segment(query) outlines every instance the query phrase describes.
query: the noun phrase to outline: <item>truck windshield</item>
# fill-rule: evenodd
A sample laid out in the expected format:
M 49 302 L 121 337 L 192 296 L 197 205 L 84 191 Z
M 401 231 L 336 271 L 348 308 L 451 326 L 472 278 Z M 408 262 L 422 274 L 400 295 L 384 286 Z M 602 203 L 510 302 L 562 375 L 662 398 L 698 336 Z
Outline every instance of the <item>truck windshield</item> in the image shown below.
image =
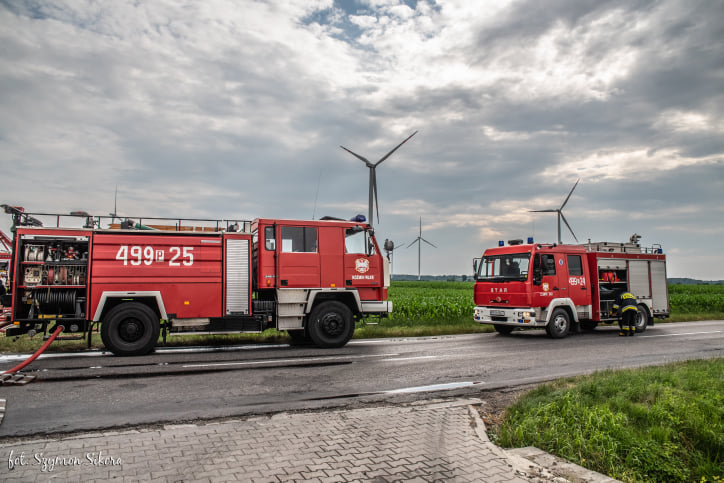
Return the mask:
M 529 270 L 530 253 L 520 253 L 518 254 L 507 254 L 484 256 L 480 264 L 476 275 L 477 280 L 493 281 L 498 280 L 516 280 L 523 281 L 527 279 Z

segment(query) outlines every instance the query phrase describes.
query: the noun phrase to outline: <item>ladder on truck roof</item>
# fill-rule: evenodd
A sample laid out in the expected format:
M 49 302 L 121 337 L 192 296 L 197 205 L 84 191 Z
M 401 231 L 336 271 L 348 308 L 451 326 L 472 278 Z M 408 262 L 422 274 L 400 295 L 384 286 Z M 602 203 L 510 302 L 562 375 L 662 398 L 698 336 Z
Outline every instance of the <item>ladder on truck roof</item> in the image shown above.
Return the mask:
M 588 252 L 627 253 L 659 254 L 663 254 L 663 250 L 660 244 L 654 244 L 650 247 L 642 247 L 639 243 L 641 236 L 637 234 L 632 234 L 628 243 L 612 242 L 591 242 L 590 239 L 587 243 L 583 244 Z
M 54 219 L 54 225 L 58 228 L 72 226 L 78 228 L 79 221 L 83 223 L 82 228 L 91 229 L 104 229 L 103 225 L 104 221 L 107 229 L 127 229 L 146 230 L 179 231 L 185 232 L 196 231 L 218 232 L 223 231 L 246 232 L 250 231 L 251 225 L 251 220 L 235 219 L 181 218 L 161 217 L 137 216 L 122 217 L 115 214 L 105 215 L 93 215 L 83 211 L 75 211 L 67 213 L 26 212 L 23 208 L 0 205 L 5 211 L 13 217 L 14 226 L 34 226 L 38 227 L 47 226 L 38 218 Z

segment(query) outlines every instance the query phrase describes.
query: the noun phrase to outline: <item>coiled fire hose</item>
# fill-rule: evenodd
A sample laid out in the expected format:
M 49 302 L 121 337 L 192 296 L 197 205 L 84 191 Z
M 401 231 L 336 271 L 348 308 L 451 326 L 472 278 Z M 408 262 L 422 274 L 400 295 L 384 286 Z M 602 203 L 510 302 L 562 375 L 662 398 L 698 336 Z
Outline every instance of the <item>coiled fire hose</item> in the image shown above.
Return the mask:
M 60 325 L 56 329 L 46 342 L 31 356 L 26 360 L 20 364 L 16 366 L 11 369 L 4 372 L 1 374 L 6 374 L 15 373 L 28 365 L 32 362 L 48 348 L 49 346 L 64 329 L 64 326 Z

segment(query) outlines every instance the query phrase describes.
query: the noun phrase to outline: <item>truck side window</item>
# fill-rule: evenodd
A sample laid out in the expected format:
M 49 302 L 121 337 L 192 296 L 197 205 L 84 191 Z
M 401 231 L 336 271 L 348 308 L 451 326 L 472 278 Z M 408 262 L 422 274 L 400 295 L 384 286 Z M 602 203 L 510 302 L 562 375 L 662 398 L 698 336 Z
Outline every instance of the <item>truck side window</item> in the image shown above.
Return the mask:
M 317 229 L 312 227 L 281 226 L 282 253 L 313 253 L 317 251 Z
M 274 230 L 274 226 L 268 226 L 264 228 L 265 249 L 267 250 L 274 251 L 276 247 Z
M 349 254 L 366 254 L 366 232 L 354 229 L 345 229 L 345 252 Z
M 548 276 L 555 275 L 556 273 L 555 263 L 555 259 L 554 255 L 546 254 L 541 256 L 542 268 L 542 276 Z
M 568 255 L 567 258 L 569 275 L 574 276 L 578 276 L 583 275 L 582 265 L 581 260 L 581 255 Z

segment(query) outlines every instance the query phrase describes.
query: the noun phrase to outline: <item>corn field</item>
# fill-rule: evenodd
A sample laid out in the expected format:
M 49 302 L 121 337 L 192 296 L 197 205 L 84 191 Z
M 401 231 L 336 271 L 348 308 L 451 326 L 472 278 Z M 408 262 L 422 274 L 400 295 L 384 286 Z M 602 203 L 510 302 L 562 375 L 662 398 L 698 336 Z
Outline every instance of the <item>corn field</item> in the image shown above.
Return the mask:
M 672 313 L 683 313 L 687 314 L 694 313 L 724 313 L 724 285 L 669 285 L 669 294 Z
M 472 317 L 474 305 L 473 298 L 473 282 L 434 282 L 394 281 L 388 292 L 389 299 L 393 301 L 393 312 L 390 316 L 389 322 L 396 325 L 405 325 L 427 321 L 437 323 L 445 322 L 450 323 L 462 323 L 467 322 L 474 324 Z
M 389 290 L 388 295 L 393 304 L 393 312 L 386 324 L 404 326 L 423 323 L 453 323 L 477 325 L 472 320 L 474 304 L 473 299 L 474 282 L 436 282 L 394 281 Z M 724 314 L 724 285 L 678 285 L 669 285 L 670 303 L 672 314 Z

